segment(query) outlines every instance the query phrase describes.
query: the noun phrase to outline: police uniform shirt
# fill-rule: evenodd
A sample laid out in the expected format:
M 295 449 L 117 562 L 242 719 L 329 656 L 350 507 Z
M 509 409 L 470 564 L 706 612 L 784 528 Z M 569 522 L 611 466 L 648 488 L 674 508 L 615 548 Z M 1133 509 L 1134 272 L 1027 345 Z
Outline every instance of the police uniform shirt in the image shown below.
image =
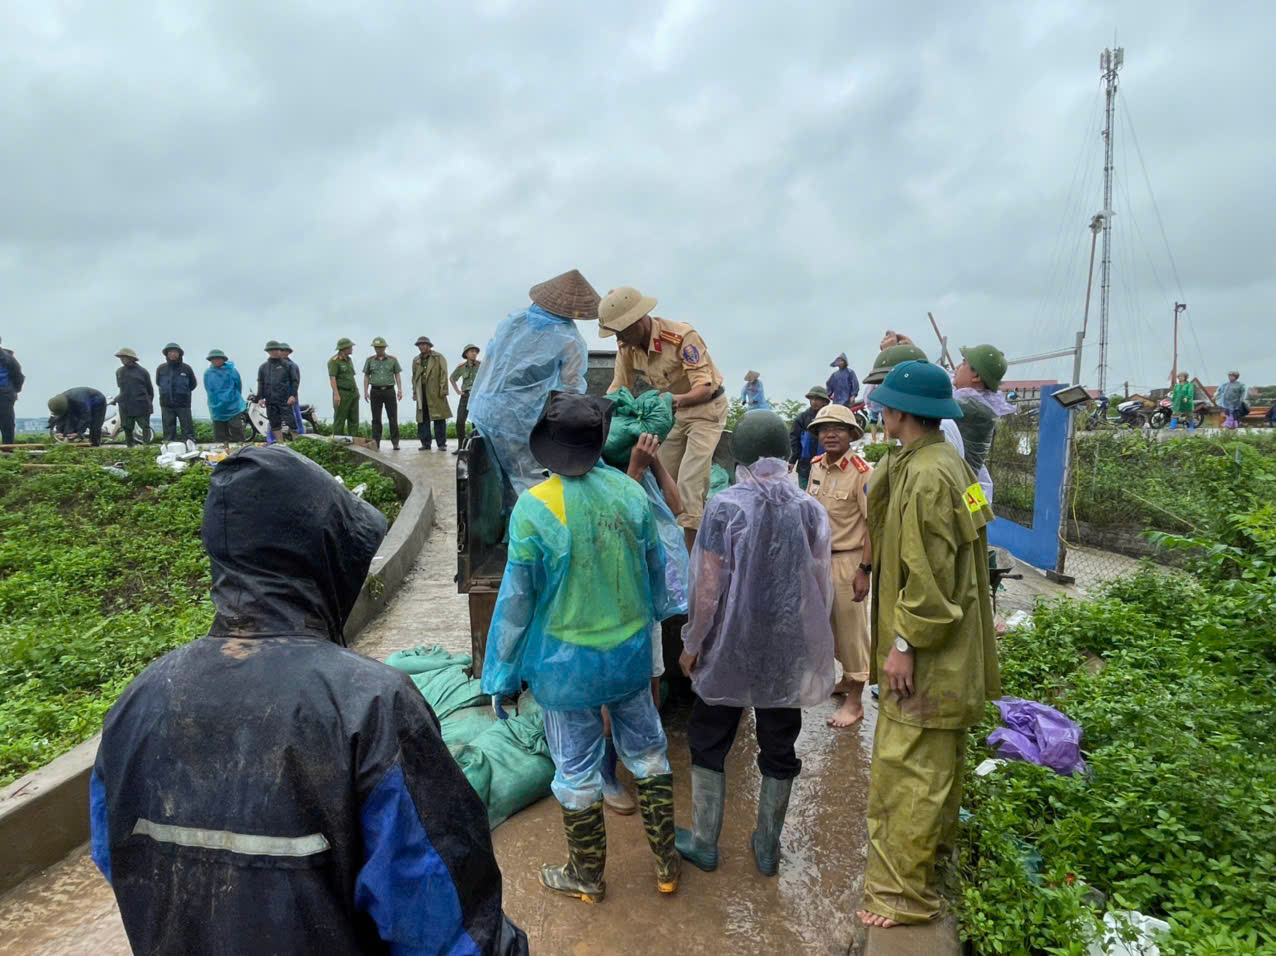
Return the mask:
M 714 364 L 702 339 L 691 325 L 652 317 L 651 339 L 646 350 L 624 345 L 618 349 L 615 372 L 609 392 L 622 387 L 633 388 L 639 373 L 655 388 L 678 395 L 686 394 L 695 386 L 708 384 L 713 391 L 722 385 L 723 377 Z
M 819 500 L 828 512 L 831 529 L 832 549 L 835 553 L 862 549 L 867 537 L 867 489 L 873 467 L 863 458 L 849 450 L 835 462 L 829 464 L 827 455 L 819 455 L 812 458 L 807 492 Z

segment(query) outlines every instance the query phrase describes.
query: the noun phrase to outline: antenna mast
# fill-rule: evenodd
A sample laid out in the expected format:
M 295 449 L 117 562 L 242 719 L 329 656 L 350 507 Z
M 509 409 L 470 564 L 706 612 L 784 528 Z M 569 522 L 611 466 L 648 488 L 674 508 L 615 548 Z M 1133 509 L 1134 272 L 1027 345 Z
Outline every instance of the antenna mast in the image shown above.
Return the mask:
M 1102 249 L 1100 303 L 1100 329 L 1098 387 L 1101 394 L 1107 395 L 1110 293 L 1111 251 L 1112 193 L 1114 161 L 1113 138 L 1113 122 L 1115 99 L 1118 87 L 1118 73 L 1123 64 L 1124 52 L 1122 47 L 1114 49 L 1105 49 L 1100 56 L 1101 75 L 1105 85 L 1106 98 L 1105 127 L 1102 134 L 1105 148 L 1103 209 L 1099 214 L 1102 218 Z

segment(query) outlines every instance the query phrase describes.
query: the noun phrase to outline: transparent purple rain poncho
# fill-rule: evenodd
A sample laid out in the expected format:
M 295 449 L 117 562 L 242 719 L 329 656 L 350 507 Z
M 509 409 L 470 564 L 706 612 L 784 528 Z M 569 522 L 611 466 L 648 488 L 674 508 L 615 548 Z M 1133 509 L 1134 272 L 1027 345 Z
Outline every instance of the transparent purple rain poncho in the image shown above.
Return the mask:
M 1000 757 L 1023 760 L 1047 767 L 1064 776 L 1086 772 L 1086 765 L 1081 753 L 1082 727 L 1058 710 L 1038 702 L 1011 697 L 1005 697 L 995 701 L 1005 725 L 989 734 L 988 745 L 995 747 Z
M 690 618 L 683 631 L 684 650 L 700 655 L 692 677 L 695 693 L 708 704 L 765 708 L 813 706 L 828 699 L 834 685 L 834 641 L 829 618 L 832 599 L 830 530 L 826 512 L 818 502 L 789 481 L 786 461 L 765 457 L 750 467 L 737 468 L 737 482 L 708 501 L 691 557 Z
M 550 313 L 533 304 L 526 309 L 511 313 L 497 328 L 487 346 L 467 404 L 470 419 L 489 444 L 503 473 L 509 478 L 516 495 L 545 479 L 545 468 L 530 454 L 529 437 L 551 391 L 585 393 L 589 350 L 574 321 Z

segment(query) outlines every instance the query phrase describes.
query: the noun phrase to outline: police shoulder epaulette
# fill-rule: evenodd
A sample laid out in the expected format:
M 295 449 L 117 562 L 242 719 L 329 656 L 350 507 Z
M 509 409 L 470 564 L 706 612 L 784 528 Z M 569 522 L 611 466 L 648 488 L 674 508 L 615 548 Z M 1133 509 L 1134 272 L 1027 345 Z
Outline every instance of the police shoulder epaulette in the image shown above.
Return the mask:
M 869 473 L 871 470 L 871 465 L 864 459 L 857 455 L 851 457 L 851 462 L 860 473 Z
M 683 338 L 683 336 L 668 330 L 661 329 L 660 338 L 676 346 L 681 345 Z
M 821 454 L 814 456 L 811 460 L 812 464 L 818 463 L 822 463 L 825 456 L 822 452 Z

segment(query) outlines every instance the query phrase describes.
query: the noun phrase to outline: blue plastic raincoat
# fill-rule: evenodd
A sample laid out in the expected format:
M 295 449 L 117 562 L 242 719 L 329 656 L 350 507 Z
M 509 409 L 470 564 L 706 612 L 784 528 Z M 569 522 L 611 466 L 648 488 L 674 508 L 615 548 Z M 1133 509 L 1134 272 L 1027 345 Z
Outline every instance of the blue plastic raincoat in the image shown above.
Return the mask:
M 470 394 L 468 408 L 470 419 L 487 440 L 503 472 L 509 477 L 516 493 L 521 493 L 544 479 L 545 469 L 534 459 L 528 446 L 530 434 L 551 391 L 585 392 L 589 350 L 575 323 L 534 306 L 510 314 L 497 329 L 489 342 Z
M 666 563 L 666 582 L 669 595 L 669 615 L 686 614 L 688 609 L 689 567 L 690 557 L 686 548 L 684 531 L 678 524 L 665 499 L 658 481 L 649 468 L 643 475 L 642 484 L 652 508 L 659 537 L 665 549 Z
M 770 410 L 771 406 L 766 397 L 763 384 L 760 379 L 744 385 L 741 390 L 740 401 L 744 404 L 747 411 L 758 410 Z
M 666 556 L 647 493 L 628 476 L 600 461 L 588 474 L 575 478 L 553 475 L 519 497 L 510 519 L 508 559 L 489 632 L 481 686 L 486 694 L 514 695 L 525 680 L 539 703 L 548 710 L 591 708 L 617 701 L 648 686 L 652 671 L 651 625 L 673 614 L 666 583 Z
M 204 386 L 207 394 L 210 417 L 213 421 L 230 421 L 243 412 L 247 407 L 242 395 L 242 380 L 232 361 L 226 361 L 220 369 L 210 366 L 204 372 Z

